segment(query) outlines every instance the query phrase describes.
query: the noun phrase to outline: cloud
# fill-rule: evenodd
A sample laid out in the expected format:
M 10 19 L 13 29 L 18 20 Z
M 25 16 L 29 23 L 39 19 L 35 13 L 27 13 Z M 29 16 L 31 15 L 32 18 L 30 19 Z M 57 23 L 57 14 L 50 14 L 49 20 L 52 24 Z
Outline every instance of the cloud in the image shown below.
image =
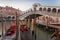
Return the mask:
M 25 10 L 29 9 L 32 5 L 34 2 L 37 2 L 35 1 L 27 1 L 27 0 L 25 1 L 21 0 L 23 1 L 19 0 L 12 1 L 11 0 L 9 1 L 4 2 L 6 1 L 0 1 L 0 6 L 11 6 L 15 8 L 19 8 L 19 9 L 24 11 Z
M 19 8 L 24 11 L 25 10 L 29 9 L 32 5 L 32 4 L 36 3 L 36 2 L 41 4 L 44 5 L 49 5 L 47 6 L 53 5 L 51 6 L 57 5 L 55 6 L 60 5 L 60 0 L 0 0 L 0 6 L 11 6 L 15 8 Z

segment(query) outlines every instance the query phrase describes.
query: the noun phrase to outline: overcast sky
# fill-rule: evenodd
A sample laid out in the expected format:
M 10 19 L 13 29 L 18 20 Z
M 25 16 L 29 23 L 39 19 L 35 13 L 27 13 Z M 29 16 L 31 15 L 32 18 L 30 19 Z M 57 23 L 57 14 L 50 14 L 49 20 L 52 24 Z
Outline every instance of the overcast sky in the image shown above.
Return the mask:
M 19 9 L 24 11 L 28 9 L 33 5 L 31 4 L 38 3 L 39 3 L 43 5 L 54 6 L 60 6 L 60 0 L 0 0 L 0 6 L 11 6 L 15 8 L 19 8 Z

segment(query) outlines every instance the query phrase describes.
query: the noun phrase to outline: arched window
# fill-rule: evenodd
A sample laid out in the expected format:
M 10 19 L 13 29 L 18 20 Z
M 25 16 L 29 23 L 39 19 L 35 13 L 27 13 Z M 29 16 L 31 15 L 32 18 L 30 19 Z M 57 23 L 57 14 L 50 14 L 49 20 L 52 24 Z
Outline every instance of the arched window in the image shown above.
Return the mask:
M 8 19 L 12 18 L 10 17 L 12 16 L 8 16 Z
M 60 9 L 58 9 L 58 13 L 60 13 Z
M 46 11 L 46 8 L 43 8 L 43 11 Z
M 39 11 L 42 11 L 42 8 L 40 6 Z
M 34 8 L 34 11 L 36 11 L 36 8 Z
M 14 17 L 13 15 L 12 19 L 16 18 Z
M 51 12 L 51 8 L 49 8 L 48 7 L 47 12 Z
M 52 11 L 53 12 L 55 13 L 56 12 L 56 8 L 53 8 Z

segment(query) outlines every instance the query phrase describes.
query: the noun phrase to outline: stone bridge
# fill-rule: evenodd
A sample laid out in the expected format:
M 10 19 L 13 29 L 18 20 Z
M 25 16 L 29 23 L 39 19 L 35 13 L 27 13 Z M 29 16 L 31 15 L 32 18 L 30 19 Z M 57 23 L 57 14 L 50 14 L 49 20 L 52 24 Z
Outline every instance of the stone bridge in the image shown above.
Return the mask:
M 32 5 L 32 7 L 26 11 L 24 12 L 26 13 L 21 14 L 20 17 L 22 20 L 30 15 L 31 15 L 35 16 L 32 14 L 36 14 L 46 16 L 47 14 L 47 16 L 60 17 L 60 7 L 58 6 L 44 6 L 38 3 L 34 3 L 36 4 Z
M 25 23 L 30 30 L 30 26 L 31 26 L 31 31 L 32 31 L 32 33 L 35 32 L 35 30 L 36 28 L 35 28 L 35 22 L 36 22 L 37 24 L 40 24 L 40 23 L 42 24 L 45 25 L 46 28 L 49 28 L 50 27 L 50 28 L 54 28 L 54 30 L 55 31 L 51 37 L 54 37 L 54 35 L 56 35 L 56 40 L 57 40 L 59 33 L 60 33 L 60 26 L 56 26 L 56 25 L 50 25 L 48 24 L 48 20 L 45 21 L 46 22 L 45 24 L 42 23 L 42 22 L 40 22 L 40 19 L 38 18 L 38 16 L 53 16 L 53 17 L 60 17 L 60 7 L 57 7 L 57 6 L 44 6 L 38 3 L 34 4 L 32 7 L 23 13 L 23 14 L 19 15 L 20 20 L 24 20 L 25 18 L 28 18 L 27 20 L 25 20 Z M 35 19 L 31 19 L 32 21 L 30 21 L 30 19 L 29 19 L 31 16 L 32 18 L 36 18 L 37 17 L 38 19 L 37 19 L 37 21 L 35 21 Z M 8 18 L 14 18 L 13 15 L 11 17 Z M 43 21 L 44 21 L 44 20 Z M 20 37 L 19 38 L 20 38 Z
M 31 8 L 26 11 L 24 11 L 26 12 L 20 15 L 20 19 L 23 20 L 28 17 L 27 21 L 28 25 L 27 23 L 29 29 L 30 23 L 31 22 L 32 22 L 32 26 L 34 26 L 34 20 L 36 19 L 36 21 L 37 24 L 41 24 L 46 26 L 47 29 L 48 27 L 48 26 L 52 28 L 58 29 L 59 31 L 58 35 L 60 32 L 60 26 L 56 25 L 51 25 L 53 24 L 57 24 L 56 22 L 51 24 L 49 23 L 49 19 L 44 20 L 46 21 L 42 20 L 42 22 L 40 22 L 41 20 L 40 21 L 40 16 L 45 16 L 52 17 L 56 17 L 57 18 L 57 22 L 58 22 L 58 18 L 60 18 L 60 7 L 58 6 L 44 6 L 38 3 L 35 3 Z M 35 19 L 29 19 L 29 18 L 33 16 L 33 18 L 35 18 Z M 26 25 L 26 21 L 25 19 L 25 23 Z M 60 24 L 60 20 L 59 23 L 58 24 Z M 37 17 L 38 18 L 36 18 L 36 17 Z M 30 21 L 31 20 L 33 21 Z

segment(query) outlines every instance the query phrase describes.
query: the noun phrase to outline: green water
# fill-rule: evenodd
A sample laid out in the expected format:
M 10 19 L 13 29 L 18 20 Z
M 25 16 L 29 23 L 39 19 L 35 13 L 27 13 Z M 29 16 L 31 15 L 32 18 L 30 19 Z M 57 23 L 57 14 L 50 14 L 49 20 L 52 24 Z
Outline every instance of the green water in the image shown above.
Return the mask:
M 3 22 L 3 32 L 4 34 L 6 30 L 7 31 L 12 24 L 12 22 L 8 22 L 10 21 L 6 22 Z M 2 33 L 2 22 L 0 22 L 0 36 Z M 5 30 L 5 28 L 6 28 L 6 29 Z
M 51 39 L 51 35 L 48 31 L 44 30 L 41 28 L 39 27 L 41 26 L 36 26 L 36 36 L 37 36 L 36 40 L 54 40 L 56 39 L 54 38 Z
M 36 40 L 54 40 L 56 39 L 54 38 L 51 39 L 51 32 L 48 31 L 44 29 L 39 26 L 36 25 L 36 38 L 37 36 Z M 12 22 L 5 22 L 7 23 L 3 23 L 4 29 L 5 27 L 6 25 L 7 29 L 12 25 Z M 0 34 L 1 36 L 2 28 L 1 30 L 2 26 L 0 22 Z M 4 30 L 4 31 L 5 31 L 6 30 Z M 60 39 L 59 38 L 59 40 L 60 40 Z

